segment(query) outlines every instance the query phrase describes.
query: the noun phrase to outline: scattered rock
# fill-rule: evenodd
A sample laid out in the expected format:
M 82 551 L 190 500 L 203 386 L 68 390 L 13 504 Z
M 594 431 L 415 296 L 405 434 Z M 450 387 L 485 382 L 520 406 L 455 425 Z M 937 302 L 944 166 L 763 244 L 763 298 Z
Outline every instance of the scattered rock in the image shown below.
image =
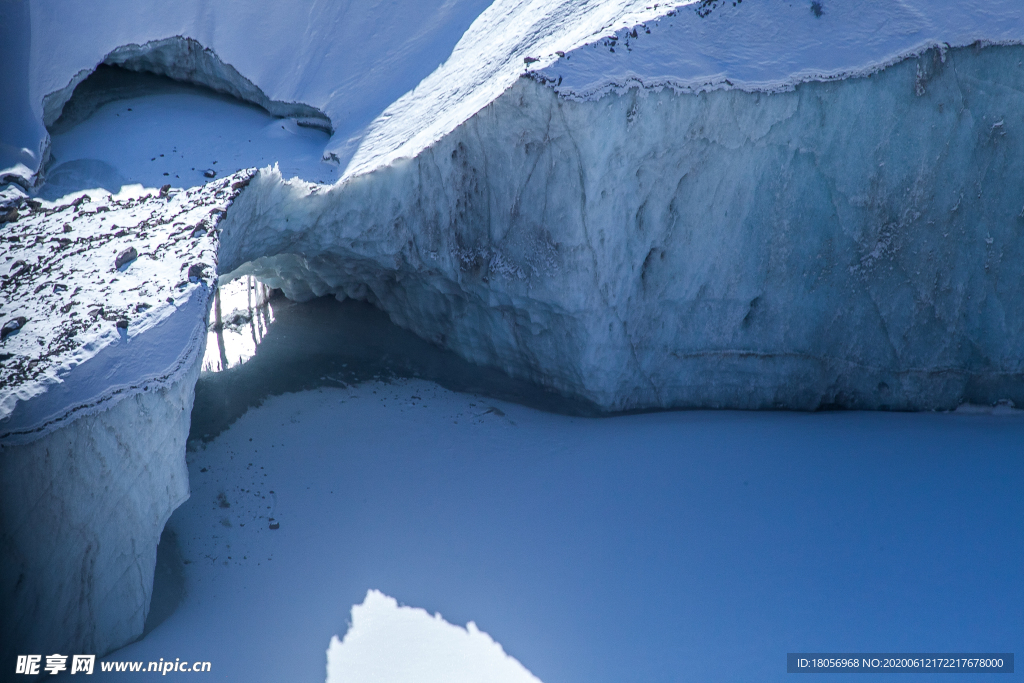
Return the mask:
M 171 186 L 170 184 L 165 184 L 160 188 L 159 195 L 160 197 L 165 198 L 167 197 Z
M 119 269 L 137 259 L 138 253 L 134 247 L 130 247 L 120 253 L 115 260 L 115 269 Z
M 212 169 L 207 169 L 203 171 L 203 173 L 204 177 L 209 178 L 214 178 L 216 175 L 216 171 Z
M 27 320 L 23 315 L 9 320 L 0 329 L 0 341 L 2 341 L 12 334 L 23 328 L 27 321 Z
M 524 58 L 524 63 L 527 65 L 537 62 L 540 59 L 528 56 Z
M 269 529 L 274 530 L 276 530 L 280 528 L 280 524 L 274 518 L 270 518 L 269 521 Z
M 188 274 L 188 279 L 193 282 L 200 280 L 205 276 L 205 269 L 208 267 L 204 264 L 198 263 L 200 264 L 194 264 L 189 267 Z
M 120 329 L 127 329 L 129 325 L 129 321 L 126 319 L 120 319 L 116 321 L 115 326 Z
M 17 221 L 19 217 L 19 213 L 17 207 L 13 207 L 5 211 L 0 212 L 0 223 L 6 223 L 13 222 Z

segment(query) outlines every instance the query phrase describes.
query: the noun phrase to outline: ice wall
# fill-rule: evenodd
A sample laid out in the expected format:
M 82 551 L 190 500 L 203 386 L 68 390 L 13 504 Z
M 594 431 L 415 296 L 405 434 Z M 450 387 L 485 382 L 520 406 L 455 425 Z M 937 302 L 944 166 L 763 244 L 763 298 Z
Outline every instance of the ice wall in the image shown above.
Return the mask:
M 445 138 L 415 157 L 326 189 L 262 173 L 225 222 L 220 269 L 256 274 L 298 300 L 327 293 L 372 300 L 400 324 L 463 355 L 615 409 L 661 407 L 934 409 L 1006 399 L 1024 402 L 1024 271 L 1024 101 L 1024 47 L 976 47 L 928 52 L 866 77 L 804 84 L 775 94 L 723 90 L 688 94 L 662 88 L 628 88 L 592 101 L 569 101 L 534 80 L 523 79 Z
M 200 342 L 183 361 L 183 372 L 172 383 L 126 396 L 103 411 L 82 417 L 30 443 L 0 445 L 0 578 L 0 604 L 5 605 L 0 623 L 0 659 L 6 668 L 20 654 L 105 654 L 140 637 L 150 605 L 157 547 L 166 519 L 190 495 L 184 453 L 194 393 L 204 349 Z
M 0 510 L 0 660 L 6 668 L 18 654 L 69 653 L 104 655 L 141 635 L 149 607 L 157 546 L 165 521 L 189 493 L 185 454 L 192 404 L 207 337 L 206 321 L 215 273 L 219 222 L 251 175 L 243 172 L 188 190 L 128 188 L 116 195 L 96 189 L 52 203 L 26 200 L 0 223 L 1 258 L 0 296 Z

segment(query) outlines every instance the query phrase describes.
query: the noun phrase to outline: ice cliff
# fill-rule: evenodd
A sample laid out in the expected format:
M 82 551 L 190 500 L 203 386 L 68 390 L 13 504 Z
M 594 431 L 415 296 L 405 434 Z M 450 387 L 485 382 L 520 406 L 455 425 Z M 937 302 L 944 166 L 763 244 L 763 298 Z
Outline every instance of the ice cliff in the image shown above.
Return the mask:
M 221 269 L 254 274 L 298 300 L 324 294 L 370 299 L 401 324 L 480 363 L 492 364 L 614 410 L 657 407 L 950 409 L 962 402 L 1024 401 L 1024 329 L 1022 251 L 1024 247 L 1024 116 L 1024 48 L 978 47 L 929 51 L 872 75 L 833 82 L 810 82 L 774 95 L 727 89 L 681 95 L 668 88 L 628 88 L 591 101 L 568 100 L 540 81 L 524 78 L 461 126 L 417 156 L 327 189 L 262 173 L 225 223 Z

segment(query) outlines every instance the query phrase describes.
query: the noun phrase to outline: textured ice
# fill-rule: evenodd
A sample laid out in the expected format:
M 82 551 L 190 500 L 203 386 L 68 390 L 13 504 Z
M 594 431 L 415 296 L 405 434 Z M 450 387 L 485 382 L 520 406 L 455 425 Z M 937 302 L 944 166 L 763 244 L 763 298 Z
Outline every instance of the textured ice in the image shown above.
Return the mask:
M 221 270 L 255 275 L 299 301 L 324 294 L 370 300 L 387 311 L 395 322 L 478 363 L 491 364 L 611 409 L 682 406 L 813 409 L 825 406 L 909 409 L 955 408 L 960 402 L 1024 401 L 1024 318 L 1020 308 L 1024 243 L 1024 101 L 1024 47 L 974 47 L 926 52 L 868 77 L 813 83 L 773 94 L 726 90 L 692 94 L 636 87 L 592 101 L 568 101 L 546 86 L 524 78 L 463 125 L 416 157 L 328 189 L 261 173 L 224 225 Z
M 157 544 L 168 517 L 190 494 L 184 454 L 195 385 L 199 375 L 203 337 L 198 344 L 187 349 L 178 372 L 166 382 L 150 382 L 145 390 L 118 395 L 105 402 L 102 410 L 82 414 L 27 443 L 0 442 L 0 597 L 0 660 L 11 663 L 17 655 L 27 653 L 106 653 L 140 637 L 150 605 Z

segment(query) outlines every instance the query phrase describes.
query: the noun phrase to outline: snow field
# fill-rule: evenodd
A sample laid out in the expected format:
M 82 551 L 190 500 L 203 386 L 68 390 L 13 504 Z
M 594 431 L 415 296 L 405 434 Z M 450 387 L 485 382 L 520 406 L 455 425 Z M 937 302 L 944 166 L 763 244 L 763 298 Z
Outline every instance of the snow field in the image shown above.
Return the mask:
M 169 520 L 184 557 L 185 597 L 181 607 L 144 639 L 108 656 L 110 660 L 208 659 L 222 680 L 323 681 L 326 647 L 365 623 L 348 613 L 373 589 L 460 626 L 472 621 L 541 681 L 784 680 L 784 652 L 847 648 L 853 651 L 1019 651 L 1023 592 L 1017 572 L 1021 559 L 1021 418 L 923 414 L 674 412 L 596 419 L 563 417 L 411 380 L 315 390 L 270 398 L 206 446 L 188 454 L 192 496 Z M 360 673 L 395 671 L 398 656 L 385 636 L 351 652 Z M 380 612 L 382 635 L 393 623 L 387 609 Z

